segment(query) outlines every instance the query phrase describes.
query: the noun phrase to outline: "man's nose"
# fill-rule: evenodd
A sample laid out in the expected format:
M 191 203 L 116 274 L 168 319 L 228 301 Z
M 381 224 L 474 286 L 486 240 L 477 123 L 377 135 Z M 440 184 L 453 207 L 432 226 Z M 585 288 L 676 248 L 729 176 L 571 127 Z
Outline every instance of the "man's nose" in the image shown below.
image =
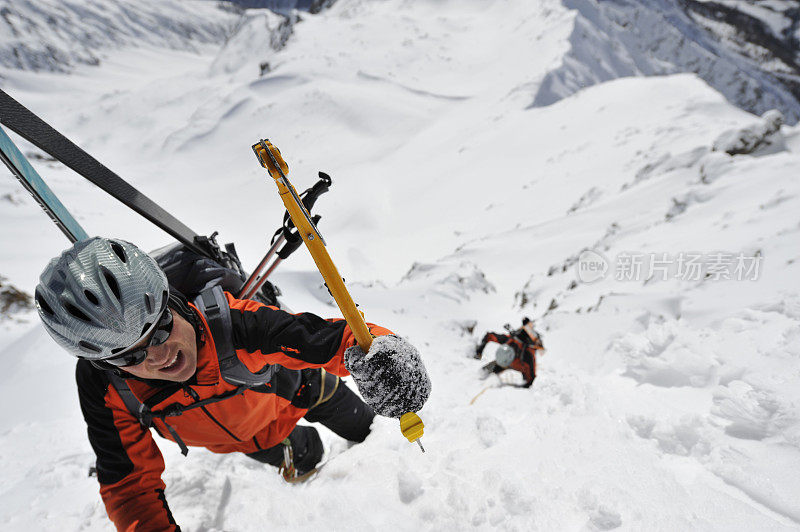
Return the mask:
M 169 350 L 166 344 L 161 344 L 161 345 L 149 347 L 147 350 L 147 359 L 150 364 L 154 366 L 160 366 L 164 364 L 168 360 L 169 356 Z

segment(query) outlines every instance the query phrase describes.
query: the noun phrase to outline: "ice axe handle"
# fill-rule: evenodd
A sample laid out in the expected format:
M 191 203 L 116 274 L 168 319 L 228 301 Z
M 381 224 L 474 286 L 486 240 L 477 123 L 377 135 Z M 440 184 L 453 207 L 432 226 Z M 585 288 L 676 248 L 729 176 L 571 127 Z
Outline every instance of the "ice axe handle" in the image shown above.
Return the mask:
M 330 256 L 327 251 L 325 243 L 314 224 L 308 211 L 292 185 L 287 178 L 288 167 L 277 148 L 265 139 L 251 146 L 261 165 L 266 168 L 276 184 L 285 207 L 317 266 L 331 294 L 339 307 L 359 346 L 364 353 L 369 353 L 373 338 L 366 324 L 363 313 L 357 308 Z M 402 415 L 400 419 L 400 427 L 403 434 L 410 442 L 416 441 L 424 453 L 420 439 L 424 426 L 417 413 L 409 412 Z
M 332 295 L 362 350 L 366 353 L 371 345 L 372 338 L 362 313 L 358 310 L 326 248 L 325 242 L 313 222 L 305 206 L 286 176 L 289 170 L 278 149 L 265 139 L 251 146 L 262 166 L 266 168 L 278 187 L 280 196 L 293 222 L 316 264 Z

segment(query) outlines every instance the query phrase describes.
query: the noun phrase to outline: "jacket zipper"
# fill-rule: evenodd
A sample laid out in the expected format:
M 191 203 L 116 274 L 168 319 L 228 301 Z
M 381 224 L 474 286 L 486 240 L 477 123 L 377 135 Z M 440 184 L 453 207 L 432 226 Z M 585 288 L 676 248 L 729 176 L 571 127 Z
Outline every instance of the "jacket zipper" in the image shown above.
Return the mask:
M 222 424 L 207 410 L 205 406 L 201 407 L 201 409 L 205 414 L 221 428 L 228 434 L 237 441 L 241 442 L 242 440 L 236 436 Z
M 220 422 L 207 410 L 205 406 L 200 407 L 200 409 L 217 425 L 222 429 L 230 436 L 237 441 L 241 442 L 242 440 L 235 435 L 226 427 Z M 190 387 L 183 388 L 197 401 L 200 399 L 196 391 Z

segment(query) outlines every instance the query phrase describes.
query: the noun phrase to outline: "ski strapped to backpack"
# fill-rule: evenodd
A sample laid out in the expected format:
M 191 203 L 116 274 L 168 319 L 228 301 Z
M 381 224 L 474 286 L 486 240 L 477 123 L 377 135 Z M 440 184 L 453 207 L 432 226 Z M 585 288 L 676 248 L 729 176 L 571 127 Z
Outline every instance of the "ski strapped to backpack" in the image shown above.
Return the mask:
M 222 287 L 215 286 L 202 291 L 193 303 L 205 315 L 215 347 L 222 377 L 226 382 L 236 385 L 236 389 L 222 395 L 195 402 L 190 405 L 172 404 L 161 410 L 153 411 L 137 398 L 123 378 L 112 370 L 106 370 L 111 383 L 117 391 L 126 407 L 134 417 L 138 419 L 141 425 L 147 428 L 153 427 L 153 419 L 160 419 L 165 425 L 184 456 L 188 454 L 188 448 L 173 427 L 166 422 L 167 417 L 180 416 L 186 411 L 222 401 L 241 394 L 249 389 L 266 384 L 274 376 L 276 366 L 268 365 L 257 373 L 251 372 L 237 356 L 233 345 L 230 309 Z
M 5 92 L 0 89 L 0 123 L 16 133 L 100 188 L 160 228 L 197 253 L 219 260 L 209 243 L 150 199 L 52 127 Z
M 84 230 L 40 176 L 2 128 L 0 126 L 0 158 L 22 185 L 34 198 L 44 211 L 72 243 L 90 238 Z

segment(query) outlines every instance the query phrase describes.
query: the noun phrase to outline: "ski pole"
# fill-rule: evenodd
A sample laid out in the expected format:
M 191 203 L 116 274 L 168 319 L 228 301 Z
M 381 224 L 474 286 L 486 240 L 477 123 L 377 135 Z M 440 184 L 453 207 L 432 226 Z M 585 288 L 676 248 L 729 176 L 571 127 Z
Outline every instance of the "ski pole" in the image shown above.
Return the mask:
M 291 255 L 302 244 L 302 240 L 287 211 L 284 215 L 283 224 L 275 233 L 271 247 L 265 256 L 247 280 L 239 294 L 238 298 L 249 299 L 257 292 L 280 263 Z M 323 172 L 319 172 L 319 181 L 299 195 L 303 204 L 309 212 L 321 195 L 329 191 L 332 181 L 329 175 Z M 267 263 L 276 252 L 278 256 L 268 268 Z M 315 227 L 318 223 L 321 217 L 317 215 L 312 218 Z M 278 252 L 277 249 L 283 242 L 287 243 Z M 266 267 L 266 272 L 262 272 Z
M 266 280 L 267 276 L 262 273 L 262 271 L 267 265 L 269 261 L 276 252 L 279 246 L 285 241 L 285 237 L 282 234 L 272 245 L 261 261 L 244 284 L 237 297 L 247 299 L 259 289 L 262 283 L 258 283 L 261 279 Z
M 266 168 L 278 187 L 279 193 L 289 215 L 316 264 L 330 292 L 344 316 L 360 347 L 364 353 L 368 353 L 373 338 L 366 324 L 363 313 L 357 308 L 326 248 L 325 241 L 319 232 L 308 211 L 292 185 L 287 178 L 288 167 L 277 148 L 266 138 L 251 146 L 261 165 Z M 402 415 L 400 419 L 401 432 L 411 442 L 417 442 L 424 453 L 421 439 L 425 426 L 415 412 L 409 412 Z

